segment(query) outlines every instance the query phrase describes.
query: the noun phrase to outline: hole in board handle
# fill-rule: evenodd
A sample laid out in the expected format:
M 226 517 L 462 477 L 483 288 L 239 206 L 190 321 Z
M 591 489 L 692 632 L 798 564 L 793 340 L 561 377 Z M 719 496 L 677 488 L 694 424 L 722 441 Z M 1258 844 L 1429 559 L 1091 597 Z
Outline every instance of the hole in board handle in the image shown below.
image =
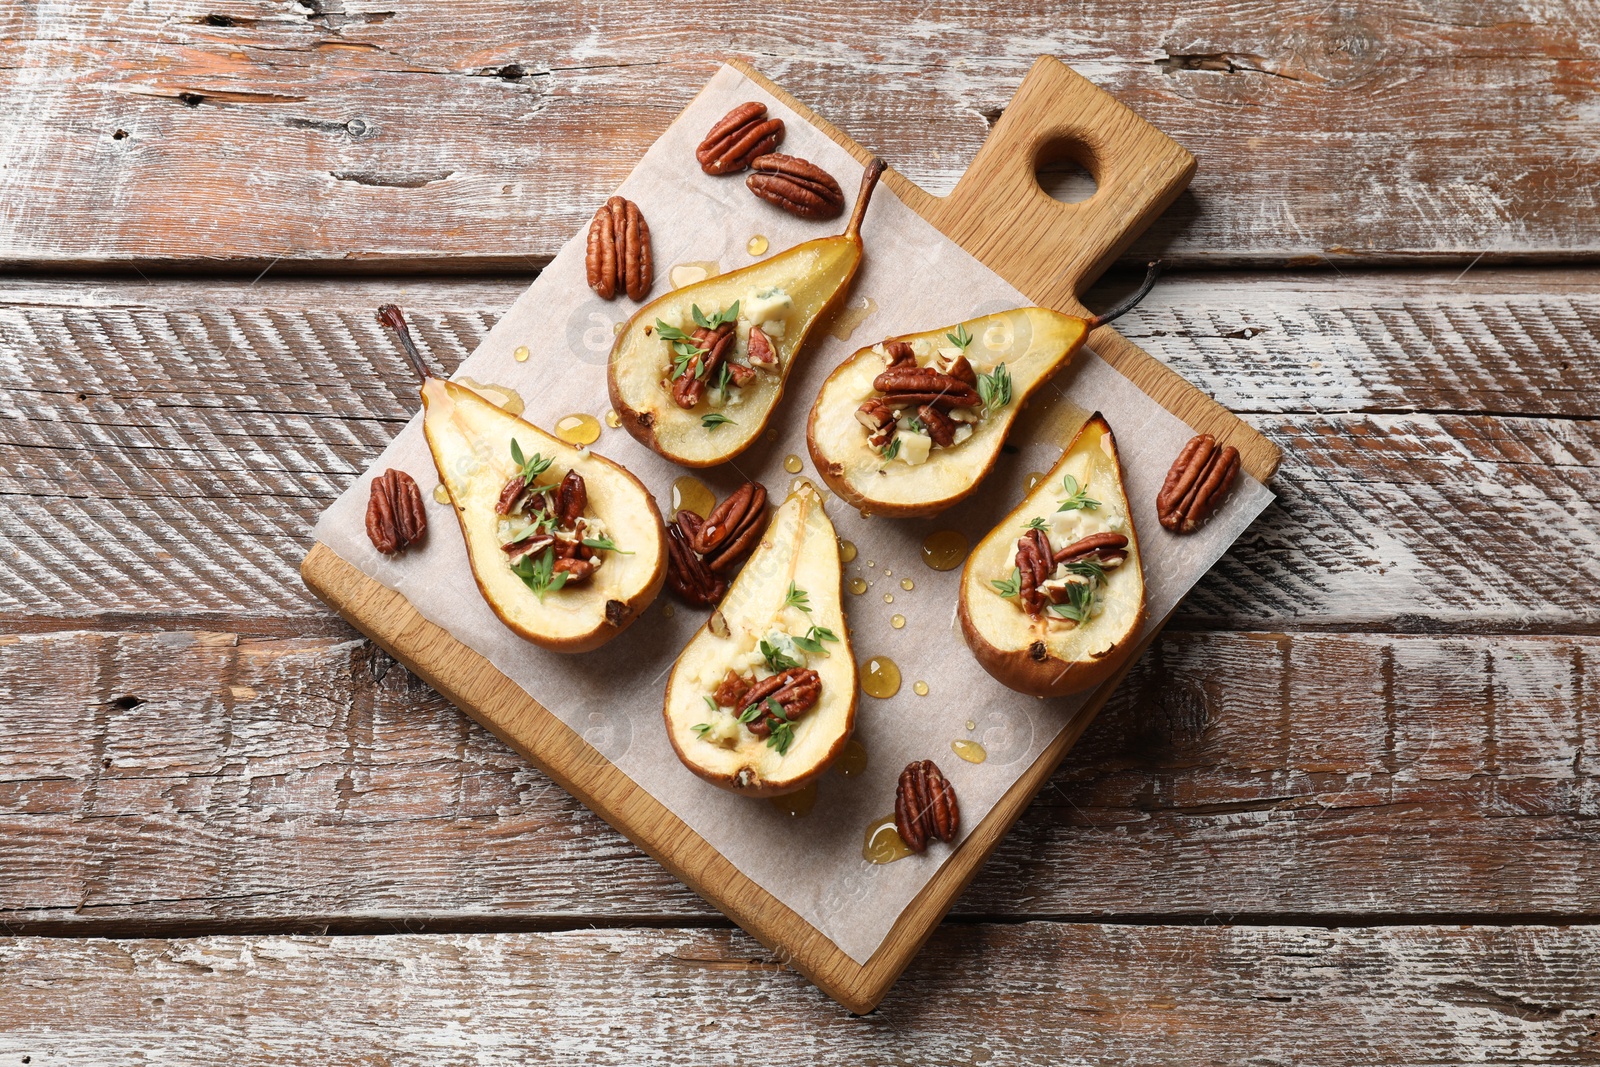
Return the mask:
M 1098 191 L 1098 184 L 1094 172 L 1096 161 L 1091 150 L 1081 142 L 1070 138 L 1057 138 L 1046 142 L 1039 148 L 1034 161 L 1035 179 L 1042 191 L 1052 198 L 1063 203 L 1074 204 L 1089 200 Z

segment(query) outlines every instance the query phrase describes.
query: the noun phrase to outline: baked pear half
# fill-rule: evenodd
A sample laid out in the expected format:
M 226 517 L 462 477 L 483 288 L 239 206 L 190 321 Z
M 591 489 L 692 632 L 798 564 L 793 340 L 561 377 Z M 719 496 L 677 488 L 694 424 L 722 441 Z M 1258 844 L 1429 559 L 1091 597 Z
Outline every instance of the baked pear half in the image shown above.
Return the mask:
M 720 606 L 693 637 L 676 661 L 665 690 L 664 715 L 667 732 L 676 754 L 691 771 L 719 787 L 749 796 L 773 796 L 798 790 L 824 772 L 842 752 L 854 728 L 858 695 L 857 671 L 841 600 L 842 569 L 837 538 L 816 491 L 808 485 L 795 492 L 777 509 L 762 540 L 742 568 Z
M 850 222 L 842 235 L 804 242 L 750 266 L 677 289 L 645 305 L 631 318 L 614 343 L 608 369 L 608 393 L 625 429 L 637 440 L 674 462 L 693 468 L 714 466 L 734 458 L 759 437 L 782 398 L 785 383 L 815 326 L 848 288 L 864 255 L 860 227 L 884 163 L 874 158 L 866 168 Z
M 819 390 L 807 423 L 808 450 L 828 487 L 858 508 L 893 518 L 934 515 L 970 496 L 993 467 L 1020 411 L 1034 392 L 1073 360 L 1090 331 L 1128 312 L 1152 288 L 1159 269 L 1153 264 L 1138 292 L 1104 315 L 1085 318 L 1038 307 L 1018 308 L 919 333 L 895 337 L 858 351 L 839 365 Z
M 963 570 L 958 613 L 964 639 L 983 668 L 1004 685 L 1019 692 L 1042 697 L 1063 696 L 1092 688 L 1111 676 L 1137 645 L 1145 615 L 1145 594 L 1139 548 L 1112 431 L 1100 413 L 1094 413 L 1047 476 L 973 550 Z
M 662 590 L 666 572 L 667 549 L 662 519 L 650 493 L 628 470 L 610 460 L 572 445 L 505 411 L 468 387 L 433 376 L 416 352 L 398 309 L 386 304 L 379 321 L 395 329 L 423 376 L 424 432 L 439 476 L 447 491 L 460 526 L 474 578 L 485 601 L 507 627 L 538 646 L 558 652 L 581 652 L 596 648 L 626 629 Z

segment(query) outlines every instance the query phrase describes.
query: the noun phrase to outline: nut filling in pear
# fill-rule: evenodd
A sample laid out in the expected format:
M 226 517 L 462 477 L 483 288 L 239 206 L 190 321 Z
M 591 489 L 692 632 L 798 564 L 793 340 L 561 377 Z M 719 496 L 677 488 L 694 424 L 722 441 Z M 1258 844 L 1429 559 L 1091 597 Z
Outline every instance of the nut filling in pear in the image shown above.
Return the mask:
M 770 796 L 796 791 L 815 779 L 842 753 L 853 729 L 857 703 L 857 674 L 841 603 L 841 567 L 837 538 L 814 487 L 806 486 L 794 493 L 777 510 L 762 539 L 716 611 L 680 654 L 667 686 L 663 714 L 674 751 L 691 771 L 720 787 L 751 796 Z
M 498 407 L 469 388 L 434 376 L 417 350 L 398 307 L 384 305 L 378 320 L 394 331 L 423 380 L 424 431 L 436 467 L 459 521 L 475 581 L 487 604 L 508 628 L 527 640 L 557 652 L 581 652 L 600 646 L 627 627 L 657 596 L 665 581 L 667 550 L 663 523 L 651 495 L 633 475 L 612 461 L 573 446 Z
M 983 668 L 1008 687 L 1036 696 L 1062 696 L 1092 687 L 1111 675 L 1136 643 L 1144 616 L 1145 594 L 1137 539 L 1124 487 L 1113 434 L 1098 412 L 1083 428 L 1049 474 L 973 551 L 962 574 L 959 613 L 964 638 Z
M 853 354 L 832 373 L 819 391 L 808 420 L 807 441 L 815 464 L 829 487 L 854 505 L 880 515 L 905 517 L 934 515 L 972 494 L 993 466 L 1016 417 L 1031 395 L 1077 355 L 1090 331 L 1126 313 L 1150 290 L 1160 269 L 1154 262 L 1137 293 L 1105 313 L 1087 319 L 1037 307 L 1014 309 L 935 330 L 893 338 Z
M 625 429 L 647 447 L 684 466 L 705 467 L 731 460 L 758 438 L 781 399 L 785 382 L 814 327 L 847 289 L 862 259 L 861 223 L 884 164 L 875 158 L 866 167 L 850 223 L 842 235 L 805 242 L 753 265 L 674 290 L 642 307 L 616 338 L 608 369 L 608 393 Z

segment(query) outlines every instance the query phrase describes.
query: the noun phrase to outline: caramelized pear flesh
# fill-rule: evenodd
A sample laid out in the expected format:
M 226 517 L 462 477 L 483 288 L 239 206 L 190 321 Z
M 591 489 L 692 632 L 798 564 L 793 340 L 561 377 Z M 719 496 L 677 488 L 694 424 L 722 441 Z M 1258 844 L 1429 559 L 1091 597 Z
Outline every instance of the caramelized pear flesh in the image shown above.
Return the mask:
M 1088 690 L 1111 676 L 1132 651 L 1139 638 L 1145 612 L 1145 594 L 1139 548 L 1112 432 L 1098 412 L 1080 431 L 1048 476 L 974 548 L 963 570 L 958 613 L 964 639 L 982 667 L 1008 688 L 1031 695 L 1053 697 Z M 1019 540 L 1043 534 L 1054 554 L 1043 589 L 1042 609 L 1029 613 Z M 1082 556 L 1072 548 L 1097 542 L 1111 545 Z
M 1090 325 L 1089 321 L 1034 306 L 986 316 L 936 330 L 898 337 L 859 351 L 839 365 L 822 386 L 810 412 L 807 429 L 808 448 L 818 471 L 831 489 L 857 507 L 878 515 L 906 517 L 934 515 L 971 495 L 992 468 L 1016 418 L 1028 398 L 1080 350 Z M 912 426 L 886 447 L 875 447 L 856 414 L 864 402 L 877 395 L 873 381 L 886 371 L 886 349 L 897 342 L 909 345 L 919 367 L 943 368 L 962 355 L 978 378 L 1009 382 L 1007 402 L 958 408 L 952 413 L 971 430 L 950 447 L 938 447 Z M 903 425 L 918 416 L 917 402 L 899 405 Z M 970 337 L 964 348 L 954 341 Z M 883 398 L 895 406 L 893 395 Z
M 844 234 L 805 242 L 749 267 L 707 279 L 668 293 L 639 309 L 616 339 L 609 360 L 608 385 L 611 402 L 629 433 L 646 446 L 685 467 L 709 467 L 734 458 L 760 436 L 781 399 L 786 380 L 818 322 L 846 291 L 863 257 L 860 224 L 883 164 L 874 159 L 865 172 L 851 221 Z M 693 340 L 696 330 L 721 318 L 734 325 L 732 343 L 715 357 L 694 357 L 694 350 L 708 347 Z M 693 405 L 685 408 L 674 395 L 686 375 L 699 380 Z M 712 361 L 737 367 L 711 367 Z
M 839 756 L 854 728 L 859 681 L 842 607 L 842 569 L 836 533 L 814 489 L 806 486 L 790 496 L 777 510 L 765 534 L 711 619 L 697 632 L 680 655 L 669 678 L 664 703 L 666 730 L 677 755 L 691 771 L 717 786 L 749 796 L 769 796 L 792 792 L 814 780 Z M 725 697 L 729 672 L 739 677 L 739 685 L 755 684 L 786 671 L 816 672 L 817 699 L 803 711 L 789 716 L 793 726 L 770 729 L 764 705 L 750 712 L 742 693 Z
M 529 641 L 557 652 L 581 652 L 600 646 L 626 628 L 655 599 L 665 580 L 666 543 L 662 520 L 651 495 L 633 475 L 612 461 L 573 446 L 506 412 L 467 387 L 429 376 L 422 386 L 425 433 L 438 473 L 450 496 L 464 538 L 473 575 L 485 601 L 506 626 Z M 616 549 L 599 552 L 602 564 L 582 581 L 537 593 L 515 570 L 502 544 L 504 516 L 496 510 L 504 488 L 520 468 L 513 458 L 512 441 L 526 458 L 538 455 L 552 462 L 537 480 L 539 484 L 559 483 L 570 470 L 580 475 L 588 493 L 585 514 Z

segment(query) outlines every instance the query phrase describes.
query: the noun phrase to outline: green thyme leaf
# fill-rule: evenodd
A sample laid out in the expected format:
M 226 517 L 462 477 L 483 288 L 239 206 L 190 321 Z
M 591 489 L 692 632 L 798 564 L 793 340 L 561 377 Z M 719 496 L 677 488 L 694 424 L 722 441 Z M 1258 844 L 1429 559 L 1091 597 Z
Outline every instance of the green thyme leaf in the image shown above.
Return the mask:
M 897 434 L 888 444 L 883 453 L 885 461 L 892 461 L 897 457 L 900 449 L 900 439 Z
M 1014 567 L 1009 578 L 1000 580 L 992 580 L 991 584 L 995 590 L 1002 598 L 1011 599 L 1018 597 L 1020 593 L 1021 575 L 1019 567 Z
M 785 721 L 772 725 L 767 744 L 778 751 L 780 755 L 786 755 L 794 740 L 794 728 L 791 722 Z
M 1073 475 L 1068 474 L 1063 477 L 1063 490 L 1067 497 L 1059 506 L 1058 511 L 1066 511 L 1083 509 L 1090 510 L 1096 510 L 1101 506 L 1100 502 L 1088 497 L 1086 487 L 1081 487 Z
M 807 592 L 800 588 L 791 580 L 786 594 L 783 607 L 795 607 L 809 614 L 811 610 Z
M 709 413 L 702 416 L 701 420 L 703 428 L 710 430 L 714 430 L 719 427 L 726 424 L 736 424 L 736 421 L 720 413 Z
M 966 329 L 964 323 L 957 327 L 956 332 L 952 333 L 947 333 L 947 338 L 955 345 L 964 351 L 972 343 L 973 339 Z
M 769 670 L 778 673 L 784 670 L 800 667 L 800 663 L 789 656 L 782 650 L 775 647 L 763 638 L 758 646 Z
M 1092 585 L 1083 583 L 1070 583 L 1065 587 L 1068 599 L 1065 603 L 1048 605 L 1046 609 L 1048 613 L 1080 623 L 1087 621 L 1092 611 L 1094 596 L 1094 589 Z
M 546 547 L 536 561 L 527 555 L 510 568 L 542 602 L 546 593 L 557 591 L 563 587 L 568 578 L 568 572 L 553 573 L 554 552 L 552 547 Z
M 671 342 L 682 342 L 693 343 L 693 336 L 676 327 L 671 326 L 658 318 L 655 324 L 656 333 L 664 340 Z
M 1024 528 L 1044 532 L 1048 527 L 1048 522 L 1042 517 L 1035 517 L 1024 524 Z
M 1106 570 L 1102 563 L 1094 559 L 1086 559 L 1065 564 L 1066 572 L 1075 575 L 1089 579 L 1092 586 L 1096 586 L 1106 583 Z
M 613 539 L 609 535 L 601 538 L 583 538 L 580 543 L 585 546 L 604 551 L 611 551 L 620 554 L 635 554 L 631 552 L 618 549 Z
M 1012 399 L 1012 380 L 1004 363 L 999 363 L 991 373 L 978 374 L 977 389 L 984 405 L 985 415 L 992 414 L 1010 404 Z
M 712 727 L 710 723 L 701 723 L 693 726 L 692 730 L 696 733 L 698 738 L 704 739 L 705 735 Z
M 526 485 L 532 485 L 537 477 L 545 472 L 552 464 L 554 458 L 545 458 L 537 452 L 530 457 L 525 458 L 518 442 L 514 437 L 511 442 L 510 451 L 513 462 L 517 465 Z

